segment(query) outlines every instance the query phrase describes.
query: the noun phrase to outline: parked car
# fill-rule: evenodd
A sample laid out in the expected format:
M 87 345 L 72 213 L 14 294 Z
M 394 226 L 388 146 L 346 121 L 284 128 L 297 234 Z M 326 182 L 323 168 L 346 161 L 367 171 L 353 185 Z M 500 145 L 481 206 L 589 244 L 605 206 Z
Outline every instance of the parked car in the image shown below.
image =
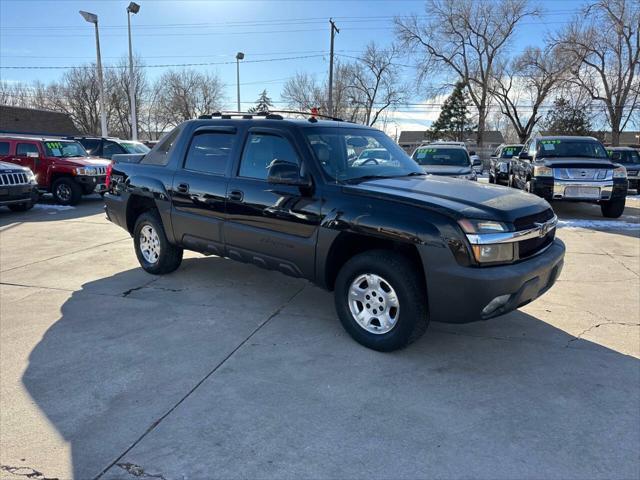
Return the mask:
M 351 166 L 363 166 L 371 164 L 381 164 L 387 162 L 391 160 L 389 153 L 386 149 L 382 148 L 372 148 L 363 150 L 357 158 L 352 161 Z
M 607 151 L 612 162 L 615 162 L 623 165 L 627 171 L 627 178 L 630 189 L 638 190 L 640 183 L 640 152 L 637 150 L 630 147 L 608 147 Z
M 29 168 L 5 162 L 0 162 L 0 206 L 5 206 L 15 212 L 30 210 L 38 200 L 38 192 L 34 174 Z M 0 141 L 0 155 L 3 153 L 1 148 L 5 148 Z
M 427 174 L 453 177 L 476 181 L 477 177 L 476 173 L 473 169 L 473 165 L 468 152 L 465 148 L 457 145 L 439 144 L 434 143 L 429 145 L 419 147 L 413 152 L 412 157 L 414 161 L 418 163 Z
M 138 141 L 126 140 L 122 140 L 118 138 L 90 137 L 68 137 L 74 139 L 81 143 L 87 151 L 89 155 L 107 159 L 111 159 L 114 154 L 145 154 L 151 149 L 143 143 Z
M 597 139 L 590 137 L 566 136 L 547 136 L 533 138 L 526 142 L 520 154 L 512 160 L 512 170 L 510 185 L 527 191 L 549 200 L 576 201 L 598 203 L 601 207 L 602 216 L 617 219 L 624 211 L 628 185 L 625 167 L 620 164 L 612 162 L 609 158 L 605 148 Z
M 108 160 L 90 158 L 82 145 L 76 141 L 57 138 L 45 138 L 14 136 L 0 136 L 0 160 L 29 168 L 35 173 L 38 189 L 42 192 L 52 192 L 57 203 L 64 205 L 74 205 L 78 203 L 82 196 L 96 192 L 101 193 L 106 189 L 105 182 Z
M 420 147 L 425 146 L 455 146 L 463 148 L 467 150 L 473 166 L 473 170 L 477 173 L 482 173 L 484 169 L 483 164 L 481 160 L 479 155 L 473 150 L 468 149 L 465 142 L 453 141 L 444 141 L 440 140 L 438 141 L 426 141 L 421 143 Z
M 135 252 L 143 269 L 152 274 L 166 274 L 180 267 L 184 248 L 225 257 L 307 279 L 335 293 L 335 305 L 343 327 L 362 345 L 384 351 L 399 349 L 423 334 L 430 320 L 463 323 L 498 316 L 530 302 L 551 287 L 561 272 L 565 247 L 555 236 L 556 217 L 546 200 L 521 192 L 427 174 L 379 129 L 337 121 L 287 119 L 272 113 L 265 118 L 226 116 L 187 121 L 176 128 L 146 155 L 113 156 L 105 202 L 107 218 L 132 234 Z M 392 163 L 349 166 L 348 149 L 364 143 L 387 150 Z
M 508 184 L 511 168 L 511 160 L 514 156 L 518 156 L 522 148 L 523 144 L 502 144 L 495 150 L 490 159 L 489 174 L 489 183 L 504 184 Z

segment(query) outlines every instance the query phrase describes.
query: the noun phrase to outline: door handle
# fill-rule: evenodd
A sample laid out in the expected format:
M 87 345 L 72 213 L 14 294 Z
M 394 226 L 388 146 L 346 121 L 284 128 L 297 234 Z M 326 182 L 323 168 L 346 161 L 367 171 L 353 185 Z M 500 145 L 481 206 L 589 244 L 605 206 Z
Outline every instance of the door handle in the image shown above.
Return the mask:
M 229 200 L 241 202 L 243 200 L 243 196 L 244 196 L 243 192 L 239 190 L 233 190 L 229 192 L 228 198 Z
M 177 186 L 177 191 L 180 193 L 188 193 L 189 191 L 189 185 L 185 183 L 182 183 Z

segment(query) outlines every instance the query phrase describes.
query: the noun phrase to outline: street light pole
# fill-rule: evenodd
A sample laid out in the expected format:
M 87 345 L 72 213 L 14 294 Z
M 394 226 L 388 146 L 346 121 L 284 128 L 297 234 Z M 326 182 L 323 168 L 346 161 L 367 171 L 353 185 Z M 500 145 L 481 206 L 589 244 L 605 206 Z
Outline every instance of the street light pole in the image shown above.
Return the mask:
M 334 50 L 334 41 L 335 33 L 339 33 L 339 29 L 335 25 L 334 21 L 330 18 L 330 25 L 331 29 L 330 36 L 330 54 L 329 77 L 328 107 L 329 112 L 328 115 L 333 117 L 333 72 Z
M 241 113 L 240 91 L 240 82 L 239 65 L 239 61 L 244 59 L 244 53 L 242 52 L 238 52 L 236 56 L 237 68 L 237 111 Z
M 80 13 L 86 21 L 95 25 L 97 60 L 97 68 L 99 88 L 99 103 L 101 114 L 101 134 L 104 138 L 108 136 L 107 121 L 104 97 L 103 77 L 101 59 L 99 38 L 98 19 L 98 15 L 84 11 L 80 11 Z
M 136 104 L 135 94 L 136 90 L 136 85 L 133 67 L 132 39 L 131 34 L 131 13 L 136 14 L 139 12 L 140 6 L 134 2 L 130 2 L 129 6 L 127 7 L 128 29 L 129 62 L 129 89 L 131 117 L 131 136 L 132 140 L 137 140 L 137 127 Z

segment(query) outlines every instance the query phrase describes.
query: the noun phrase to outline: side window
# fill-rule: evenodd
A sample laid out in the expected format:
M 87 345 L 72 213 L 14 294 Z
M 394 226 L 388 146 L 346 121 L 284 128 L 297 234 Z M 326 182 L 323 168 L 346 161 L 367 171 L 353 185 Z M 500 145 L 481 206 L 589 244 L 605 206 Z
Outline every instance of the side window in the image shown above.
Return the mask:
M 16 151 L 16 155 L 19 156 L 27 156 L 29 153 L 33 154 L 34 153 L 38 155 L 39 155 L 39 151 L 36 145 L 32 143 L 18 143 L 17 146 Z
M 106 141 L 103 146 L 103 150 L 102 157 L 104 158 L 111 159 L 113 155 L 118 154 L 123 154 L 127 153 L 125 149 L 116 143 L 110 141 Z
M 0 156 L 4 156 L 9 155 L 10 147 L 10 143 L 8 142 L 0 142 Z
M 238 176 L 266 180 L 268 173 L 268 168 L 273 160 L 279 160 L 293 163 L 300 165 L 299 159 L 293 147 L 289 141 L 284 138 L 275 135 L 256 133 L 251 133 L 248 138 L 241 161 Z
M 169 160 L 169 152 L 177 139 L 180 132 L 180 128 L 176 128 L 161 139 L 151 151 L 147 154 L 145 156 L 141 162 L 143 164 L 148 164 L 164 166 L 168 164 Z
M 185 160 L 184 169 L 213 174 L 224 175 L 231 157 L 231 152 L 235 134 L 216 132 L 206 132 L 194 135 Z

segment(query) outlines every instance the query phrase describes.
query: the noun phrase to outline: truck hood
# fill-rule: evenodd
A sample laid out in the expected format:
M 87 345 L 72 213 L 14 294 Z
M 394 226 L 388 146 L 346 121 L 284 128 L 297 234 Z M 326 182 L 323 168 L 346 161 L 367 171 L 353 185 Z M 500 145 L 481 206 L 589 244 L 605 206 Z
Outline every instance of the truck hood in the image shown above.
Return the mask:
M 614 165 L 609 159 L 594 158 L 572 157 L 565 157 L 563 158 L 542 158 L 538 160 L 544 164 L 544 165 L 553 168 L 553 167 L 566 168 L 604 168 L 613 169 Z
M 422 167 L 425 172 L 434 175 L 454 176 L 459 175 L 467 175 L 471 173 L 471 166 L 458 166 L 436 165 L 424 165 Z
M 440 176 L 422 176 L 418 177 L 403 177 L 365 181 L 361 183 L 344 187 L 346 193 L 368 196 L 380 197 L 434 210 L 456 219 L 465 218 L 512 222 L 518 218 L 543 212 L 551 207 L 545 200 L 534 195 L 515 189 L 496 185 L 471 182 L 467 180 Z
M 25 172 L 31 169 L 24 167 L 16 164 L 5 162 L 1 162 L 0 160 L 0 173 L 16 173 Z
M 105 159 L 94 157 L 71 157 L 67 158 L 56 158 L 56 162 L 60 165 L 67 165 L 73 167 L 100 166 L 104 167 L 108 166 L 111 162 Z

